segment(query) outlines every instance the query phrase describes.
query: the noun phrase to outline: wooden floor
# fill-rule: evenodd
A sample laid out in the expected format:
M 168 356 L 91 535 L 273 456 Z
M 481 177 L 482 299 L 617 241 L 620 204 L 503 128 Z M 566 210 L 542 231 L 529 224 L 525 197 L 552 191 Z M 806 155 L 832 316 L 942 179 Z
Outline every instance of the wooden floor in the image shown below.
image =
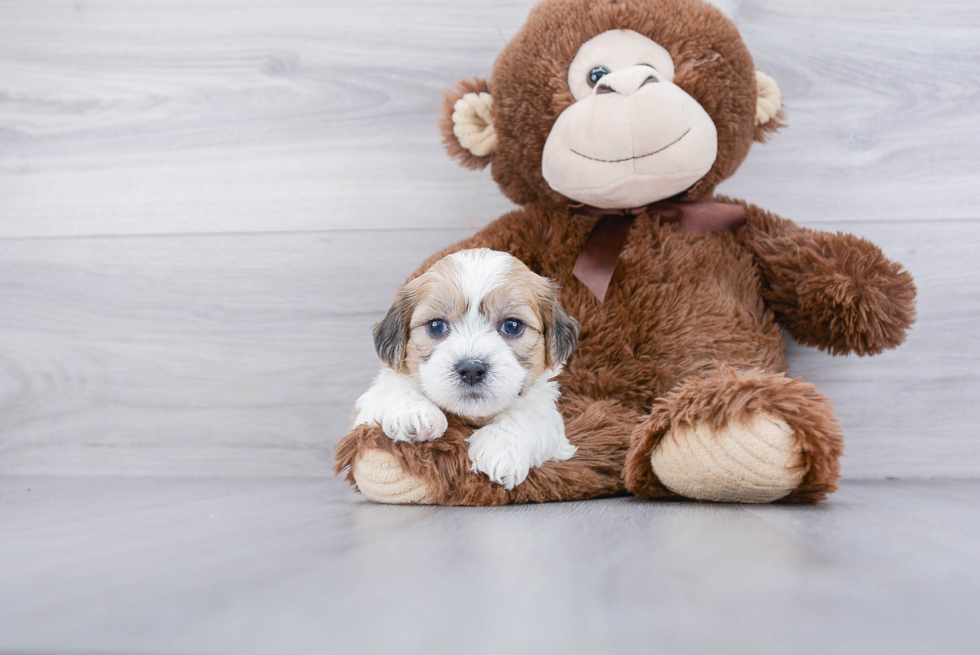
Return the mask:
M 389 507 L 371 504 L 334 479 L 8 478 L 0 481 L 0 651 L 95 653 L 666 653 L 893 653 L 976 654 L 980 627 L 980 481 L 851 481 L 828 503 L 811 507 L 711 505 L 645 502 L 627 498 L 590 502 L 502 508 Z
M 533 0 L 327 0 L 285 3 L 272 0 L 0 0 L 0 651 L 77 653 L 506 652 L 976 652 L 980 619 L 980 434 L 980 3 L 965 0 L 723 0 L 761 67 L 779 80 L 790 126 L 751 156 L 722 189 L 810 226 L 865 235 L 913 271 L 919 290 L 919 320 L 903 348 L 871 359 L 839 358 L 791 345 L 790 371 L 811 380 L 834 401 L 846 438 L 843 491 L 820 507 L 725 507 L 616 501 L 490 510 L 371 506 L 330 475 L 331 457 L 354 402 L 378 367 L 369 334 L 402 279 L 426 257 L 511 208 L 486 174 L 460 170 L 444 155 L 435 124 L 440 91 L 459 79 L 489 72 L 496 55 L 525 19 Z

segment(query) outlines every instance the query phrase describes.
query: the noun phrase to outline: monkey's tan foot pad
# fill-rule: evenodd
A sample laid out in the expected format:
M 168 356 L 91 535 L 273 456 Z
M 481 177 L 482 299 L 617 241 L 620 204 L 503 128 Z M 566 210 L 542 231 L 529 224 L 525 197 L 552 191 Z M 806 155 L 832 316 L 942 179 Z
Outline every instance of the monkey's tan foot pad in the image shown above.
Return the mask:
M 426 504 L 429 496 L 427 484 L 421 479 L 405 472 L 398 461 L 391 453 L 373 449 L 365 451 L 353 466 L 353 476 L 360 491 L 372 501 L 389 504 Z
M 799 441 L 791 428 L 782 420 L 764 412 L 758 412 L 739 423 L 732 423 L 716 430 L 701 422 L 668 431 L 651 454 L 653 471 L 664 485 L 673 492 L 694 499 L 723 502 L 756 503 L 772 502 L 785 496 L 798 487 L 806 473 L 806 465 Z

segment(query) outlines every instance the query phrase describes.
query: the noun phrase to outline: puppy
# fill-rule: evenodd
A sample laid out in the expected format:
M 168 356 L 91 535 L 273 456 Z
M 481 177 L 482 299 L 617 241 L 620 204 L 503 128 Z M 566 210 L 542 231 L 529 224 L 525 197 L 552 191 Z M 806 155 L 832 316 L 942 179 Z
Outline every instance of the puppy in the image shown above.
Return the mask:
M 401 290 L 387 315 L 373 328 L 378 355 L 386 365 L 368 391 L 357 400 L 354 425 L 378 423 L 393 440 L 426 441 L 441 437 L 447 428 L 446 411 L 481 425 L 467 440 L 472 469 L 509 489 L 523 482 L 531 468 L 550 460 L 567 461 L 576 451 L 565 436 L 563 419 L 555 404 L 560 393 L 555 379 L 576 345 L 580 325 L 558 305 L 556 284 L 532 272 L 512 255 L 487 249 L 464 250 L 443 258 Z

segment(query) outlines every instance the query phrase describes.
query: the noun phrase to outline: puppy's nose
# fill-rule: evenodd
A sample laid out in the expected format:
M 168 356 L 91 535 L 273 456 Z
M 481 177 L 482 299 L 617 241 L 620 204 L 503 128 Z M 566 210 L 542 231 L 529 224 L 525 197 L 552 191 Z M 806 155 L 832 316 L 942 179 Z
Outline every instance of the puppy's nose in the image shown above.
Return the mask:
M 487 366 L 483 361 L 472 359 L 459 362 L 456 367 L 457 372 L 465 383 L 469 385 L 474 385 L 480 383 L 487 371 Z

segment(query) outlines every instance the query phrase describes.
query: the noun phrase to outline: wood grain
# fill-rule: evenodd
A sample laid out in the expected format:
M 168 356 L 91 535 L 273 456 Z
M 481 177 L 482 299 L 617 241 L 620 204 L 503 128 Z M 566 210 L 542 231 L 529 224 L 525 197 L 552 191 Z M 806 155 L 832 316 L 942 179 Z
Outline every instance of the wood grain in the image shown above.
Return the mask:
M 0 240 L 0 278 L 6 284 L 0 305 L 0 474 L 20 473 L 233 476 L 328 476 L 333 443 L 344 433 L 351 407 L 377 369 L 369 328 L 387 308 L 398 284 L 430 253 L 466 234 L 458 230 L 406 230 L 326 233 Z M 877 241 L 915 274 L 919 289 L 919 320 L 904 347 L 875 358 L 833 358 L 808 348 L 792 347 L 791 371 L 811 380 L 835 401 L 848 442 L 843 471 L 847 477 L 922 476 L 972 476 L 980 473 L 979 396 L 980 337 L 975 327 L 980 317 L 979 263 L 975 256 L 980 223 L 969 221 L 829 224 L 830 229 L 849 229 Z
M 441 150 L 435 124 L 439 92 L 460 78 L 488 73 L 501 46 L 522 24 L 532 0 L 413 2 L 400 0 L 306 3 L 164 0 L 140 3 L 138 11 L 124 0 L 74 3 L 36 0 L 0 4 L 0 237 L 459 227 L 490 221 L 509 207 L 487 175 L 459 171 Z M 975 111 L 980 101 L 980 5 L 958 1 L 757 0 L 725 2 L 761 66 L 775 76 L 784 90 L 790 128 L 754 153 L 724 189 L 802 221 L 976 219 L 980 202 L 980 122 Z

